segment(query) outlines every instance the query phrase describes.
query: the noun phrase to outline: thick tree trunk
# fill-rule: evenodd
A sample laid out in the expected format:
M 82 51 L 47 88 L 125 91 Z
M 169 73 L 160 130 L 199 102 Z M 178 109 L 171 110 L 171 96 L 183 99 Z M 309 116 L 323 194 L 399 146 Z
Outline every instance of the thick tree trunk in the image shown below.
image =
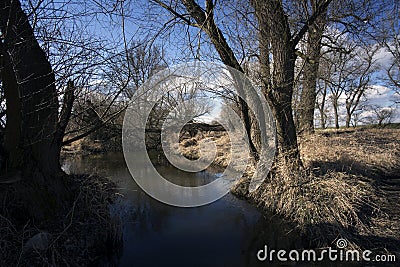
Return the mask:
M 9 0 L 0 2 L 0 27 L 2 34 L 2 49 L 1 53 L 3 60 L 2 80 L 7 104 L 7 122 L 4 140 L 7 155 L 6 170 L 18 171 L 22 178 L 21 193 L 32 216 L 40 218 L 51 216 L 52 211 L 56 208 L 62 206 L 67 194 L 59 161 L 60 149 L 59 134 L 58 101 L 54 74 L 45 54 L 39 45 L 29 24 L 27 17 L 22 10 L 19 1 Z
M 299 152 L 295 125 L 293 117 L 292 103 L 295 61 L 296 59 L 295 51 L 291 39 L 291 35 L 287 19 L 278 1 L 254 1 L 253 5 L 255 9 L 259 25 L 260 67 L 263 93 L 269 102 L 272 111 L 276 121 L 277 134 L 278 154 L 292 162 L 296 162 L 293 166 L 302 166 Z M 273 70 L 271 74 L 270 61 L 270 56 L 271 52 L 273 56 Z
M 282 1 L 268 0 L 251 0 L 250 4 L 254 7 L 259 29 L 259 37 L 261 77 L 263 84 L 263 93 L 268 100 L 275 117 L 277 126 L 278 142 L 278 153 L 287 157 L 290 161 L 294 161 L 296 166 L 300 168 L 301 164 L 293 115 L 292 102 L 294 75 L 294 69 L 296 57 L 296 46 L 320 16 L 325 12 L 331 0 L 322 1 L 300 30 L 294 35 L 291 34 L 290 27 L 287 14 L 285 12 Z M 161 1 L 155 1 L 186 23 L 193 26 L 197 26 L 209 36 L 221 59 L 225 64 L 242 72 L 243 70 L 236 59 L 232 50 L 220 30 L 216 25 L 213 17 L 214 1 L 210 0 L 205 0 L 205 8 L 200 7 L 194 0 L 181 0 L 191 17 L 196 21 L 196 25 L 184 15 L 179 13 L 172 7 L 167 5 Z M 250 116 L 244 116 L 245 125 L 248 135 L 251 136 L 251 121 Z M 271 53 L 273 57 L 273 73 L 270 73 L 270 57 Z M 256 150 L 254 145 L 250 143 L 252 150 Z
M 300 156 L 295 125 L 293 115 L 292 104 L 295 62 L 296 58 L 296 46 L 320 15 L 325 12 L 331 0 L 323 1 L 316 11 L 309 17 L 304 25 L 296 34 L 292 35 L 287 15 L 284 9 L 282 1 L 268 0 L 249 0 L 254 9 L 258 22 L 260 55 L 259 55 L 262 85 L 262 92 L 268 101 L 276 121 L 278 149 L 274 159 L 275 170 L 282 166 L 289 171 L 291 177 L 297 180 L 301 173 L 303 165 Z M 221 31 L 216 25 L 213 18 L 214 0 L 205 0 L 205 9 L 201 8 L 194 0 L 181 0 L 190 16 L 195 19 L 197 26 L 209 36 L 221 59 L 225 64 L 243 73 L 243 71 Z M 190 25 L 193 25 L 192 21 L 169 6 L 162 2 L 157 0 L 159 4 Z M 245 125 L 248 136 L 251 136 L 251 116 L 245 116 Z M 279 179 L 278 171 L 272 171 L 271 177 Z M 273 59 L 273 67 L 271 72 L 270 61 L 271 55 Z M 251 149 L 256 150 L 254 145 L 250 143 Z M 245 193 L 246 189 L 240 191 Z
M 316 85 L 318 76 L 318 72 L 321 47 L 322 36 L 324 29 L 326 18 L 326 13 L 322 13 L 316 20 L 314 24 L 310 26 L 308 33 L 307 48 L 307 60 L 306 58 L 303 74 L 303 83 L 298 111 L 299 113 L 299 132 L 303 134 L 309 134 L 314 132 L 314 116 L 316 97 Z M 317 10 L 317 4 L 312 0 L 313 11 Z
M 274 65 L 274 83 L 276 87 L 268 89 L 264 86 L 263 91 L 270 103 L 272 103 L 271 108 L 276 120 L 278 151 L 281 154 L 286 155 L 300 162 L 296 131 L 293 115 L 293 111 L 291 106 L 293 89 L 295 55 L 290 51 L 284 49 L 287 49 L 283 46 L 280 57 Z

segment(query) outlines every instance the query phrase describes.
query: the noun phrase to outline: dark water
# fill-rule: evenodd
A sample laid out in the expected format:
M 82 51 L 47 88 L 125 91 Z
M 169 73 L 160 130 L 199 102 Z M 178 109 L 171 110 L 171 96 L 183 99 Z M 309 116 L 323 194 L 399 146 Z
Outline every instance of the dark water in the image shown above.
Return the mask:
M 151 198 L 140 189 L 131 177 L 125 164 L 122 154 L 106 154 L 106 155 L 77 158 L 65 160 L 63 168 L 70 173 L 96 173 L 108 177 L 117 183 L 120 193 L 125 196 L 120 202 L 115 204 L 113 208 L 123 220 L 123 249 L 122 254 L 118 261 L 120 266 L 270 266 L 271 262 L 259 262 L 255 254 L 266 245 L 275 249 L 294 249 L 302 246 L 300 239 L 295 231 L 281 219 L 275 216 L 264 216 L 252 205 L 229 194 L 217 201 L 209 205 L 195 208 L 179 208 L 167 205 Z M 159 172 L 175 183 L 188 186 L 195 186 L 207 183 L 215 179 L 215 171 L 195 173 L 188 173 L 180 171 L 170 166 L 158 167 Z

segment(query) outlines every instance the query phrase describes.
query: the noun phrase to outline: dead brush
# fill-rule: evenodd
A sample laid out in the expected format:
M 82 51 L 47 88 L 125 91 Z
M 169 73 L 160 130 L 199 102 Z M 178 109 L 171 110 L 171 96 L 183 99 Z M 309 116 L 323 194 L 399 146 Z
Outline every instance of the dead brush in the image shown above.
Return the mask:
M 250 194 L 250 198 L 254 200 L 261 208 L 269 211 L 273 211 L 278 214 L 295 222 L 303 233 L 318 246 L 326 245 L 333 241 L 338 236 L 346 236 L 350 229 L 357 229 L 360 231 L 369 231 L 366 222 L 360 216 L 362 207 L 366 205 L 376 210 L 374 204 L 370 201 L 373 197 L 373 189 L 371 185 L 362 181 L 357 177 L 338 172 L 329 172 L 322 176 L 316 176 L 310 172 L 303 169 L 298 172 L 294 167 L 289 164 L 283 164 L 281 160 L 277 160 L 272 171 L 265 182 L 261 185 L 259 189 Z M 358 247 L 353 242 L 353 247 Z
M 117 253 L 122 244 L 122 232 L 118 219 L 111 216 L 109 205 L 115 198 L 113 183 L 101 177 L 80 175 L 81 176 L 70 176 L 70 182 L 71 189 L 75 194 L 75 199 L 68 213 L 62 212 L 51 221 L 40 223 L 29 220 L 23 223 L 14 221 L 13 211 L 21 209 L 18 202 L 10 200 L 19 198 L 14 195 L 11 187 L 6 189 L 7 198 L 1 198 L 3 204 L 0 217 L 0 266 L 86 266 L 99 260 L 110 253 Z M 27 251 L 26 244 L 39 233 L 48 232 L 51 237 L 43 250 L 34 248 Z

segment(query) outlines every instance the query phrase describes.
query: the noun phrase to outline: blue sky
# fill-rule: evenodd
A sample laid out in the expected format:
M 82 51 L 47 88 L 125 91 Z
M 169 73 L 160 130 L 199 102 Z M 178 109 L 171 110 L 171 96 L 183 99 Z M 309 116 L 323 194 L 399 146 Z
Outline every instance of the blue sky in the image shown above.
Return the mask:
M 162 30 L 165 25 L 169 26 L 172 24 L 165 24 L 170 20 L 171 15 L 156 5 L 144 0 L 134 0 L 125 2 L 124 11 L 125 18 L 122 20 L 120 8 L 115 11 L 113 15 L 106 14 L 102 11 L 109 10 L 113 10 L 114 1 L 108 2 L 103 0 L 105 7 L 103 9 L 93 1 L 86 1 L 70 0 L 68 1 L 55 1 L 50 7 L 54 9 L 63 8 L 55 12 L 53 11 L 45 11 L 48 13 L 42 15 L 55 14 L 66 14 L 70 17 L 63 22 L 65 27 L 71 30 L 77 27 L 81 30 L 83 35 L 92 36 L 99 40 L 102 40 L 109 51 L 114 52 L 118 52 L 123 51 L 125 40 L 128 46 L 133 42 L 147 39 L 151 39 L 155 36 L 154 42 L 160 45 L 164 48 L 169 64 L 185 62 L 193 60 L 193 56 L 196 52 L 188 49 L 188 42 L 192 42 L 194 49 L 196 44 L 201 42 L 201 54 L 203 59 L 213 59 L 219 61 L 214 49 L 205 41 L 207 37 L 199 32 L 199 30 L 182 25 L 176 25 L 167 30 Z M 373 86 L 367 96 L 370 103 L 374 105 L 378 105 L 385 107 L 392 105 L 393 92 L 384 87 L 385 85 L 377 77 L 372 84 Z M 384 67 L 389 65 L 392 59 L 390 54 L 382 49 L 377 56 L 379 64 Z M 396 115 L 394 121 L 400 122 L 400 108 L 396 106 Z M 219 17 L 219 25 L 224 28 L 227 24 L 228 20 L 223 22 Z M 232 7 L 228 7 L 227 10 L 219 10 L 220 14 L 225 12 L 229 12 Z M 125 24 L 125 29 L 121 27 L 123 21 Z M 187 37 L 189 31 L 191 38 Z M 64 6 L 63 3 L 69 3 Z M 218 113 L 215 110 L 213 114 Z

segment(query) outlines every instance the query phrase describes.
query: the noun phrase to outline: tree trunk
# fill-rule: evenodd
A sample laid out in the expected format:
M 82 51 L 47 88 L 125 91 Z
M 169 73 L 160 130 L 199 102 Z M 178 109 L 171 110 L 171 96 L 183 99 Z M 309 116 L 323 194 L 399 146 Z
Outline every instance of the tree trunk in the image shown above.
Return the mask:
M 308 33 L 307 46 L 307 58 L 305 62 L 303 74 L 303 83 L 298 111 L 299 113 L 299 133 L 306 134 L 314 133 L 314 115 L 316 99 L 316 86 L 318 75 L 319 63 L 322 38 L 326 21 L 326 11 L 316 19 L 314 24 L 310 26 Z M 319 1 L 312 1 L 312 8 L 314 12 L 318 9 L 317 2 Z
M 292 36 L 288 19 L 285 13 L 282 2 L 269 0 L 259 1 L 255 0 L 250 2 L 254 7 L 258 22 L 260 38 L 259 37 L 261 77 L 263 81 L 263 92 L 269 102 L 276 121 L 277 130 L 278 152 L 289 160 L 296 163 L 291 166 L 302 166 L 298 148 L 296 131 L 293 117 L 292 102 L 294 75 L 294 71 L 296 56 L 296 46 L 308 30 L 310 25 L 313 25 L 321 14 L 326 12 L 327 7 L 331 1 L 324 1 L 310 17 L 303 27 L 296 34 Z M 243 70 L 236 59 L 232 50 L 220 30 L 216 25 L 213 17 L 214 1 L 210 0 L 205 0 L 205 9 L 201 8 L 194 0 L 181 0 L 191 17 L 195 19 L 200 28 L 209 36 L 221 59 L 225 64 L 242 72 Z M 164 7 L 191 25 L 193 23 L 184 16 L 179 14 L 161 2 L 157 1 Z M 251 137 L 251 121 L 250 116 L 245 116 L 244 120 L 247 133 Z M 273 73 L 270 74 L 269 59 L 271 53 L 273 56 Z M 251 149 L 256 150 L 254 145 L 250 142 Z
M 319 111 L 320 115 L 320 118 L 321 128 L 324 129 L 326 128 L 326 120 L 325 107 L 326 95 L 327 89 L 325 84 L 324 87 L 322 89 L 322 97 L 321 102 L 319 105 L 317 101 L 317 107 Z
M 339 122 L 338 107 L 337 99 L 333 100 L 333 102 L 334 115 L 335 121 L 335 128 L 338 129 L 339 129 Z
M 321 127 L 322 129 L 326 129 L 326 117 L 325 119 L 326 114 L 325 114 L 324 110 L 321 109 L 320 111 L 321 121 Z
M 0 2 L 0 26 L 3 42 L 1 54 L 3 58 L 3 65 L 2 78 L 7 106 L 7 122 L 4 140 L 7 156 L 6 171 L 14 170 L 19 172 L 22 178 L 21 189 L 21 196 L 25 201 L 28 211 L 33 217 L 42 218 L 51 216 L 55 208 L 61 207 L 65 202 L 67 191 L 65 185 L 64 176 L 60 166 L 59 158 L 61 146 L 56 133 L 59 133 L 58 101 L 54 74 L 45 54 L 38 44 L 26 15 L 22 10 L 19 1 L 10 0 Z
M 260 68 L 262 80 L 262 87 L 263 93 L 268 101 L 276 121 L 278 153 L 292 162 L 295 162 L 294 166 L 302 166 L 299 152 L 295 125 L 293 117 L 292 102 L 295 63 L 296 57 L 292 42 L 290 41 L 291 35 L 288 22 L 283 10 L 278 1 L 253 1 L 259 26 Z M 270 61 L 270 54 L 273 54 L 273 71 L 271 74 Z
M 384 117 L 378 117 L 378 126 L 381 127 L 383 123 L 384 119 Z
M 349 128 L 350 126 L 351 117 L 352 115 L 350 107 L 346 107 L 346 122 L 345 124 L 346 128 Z

